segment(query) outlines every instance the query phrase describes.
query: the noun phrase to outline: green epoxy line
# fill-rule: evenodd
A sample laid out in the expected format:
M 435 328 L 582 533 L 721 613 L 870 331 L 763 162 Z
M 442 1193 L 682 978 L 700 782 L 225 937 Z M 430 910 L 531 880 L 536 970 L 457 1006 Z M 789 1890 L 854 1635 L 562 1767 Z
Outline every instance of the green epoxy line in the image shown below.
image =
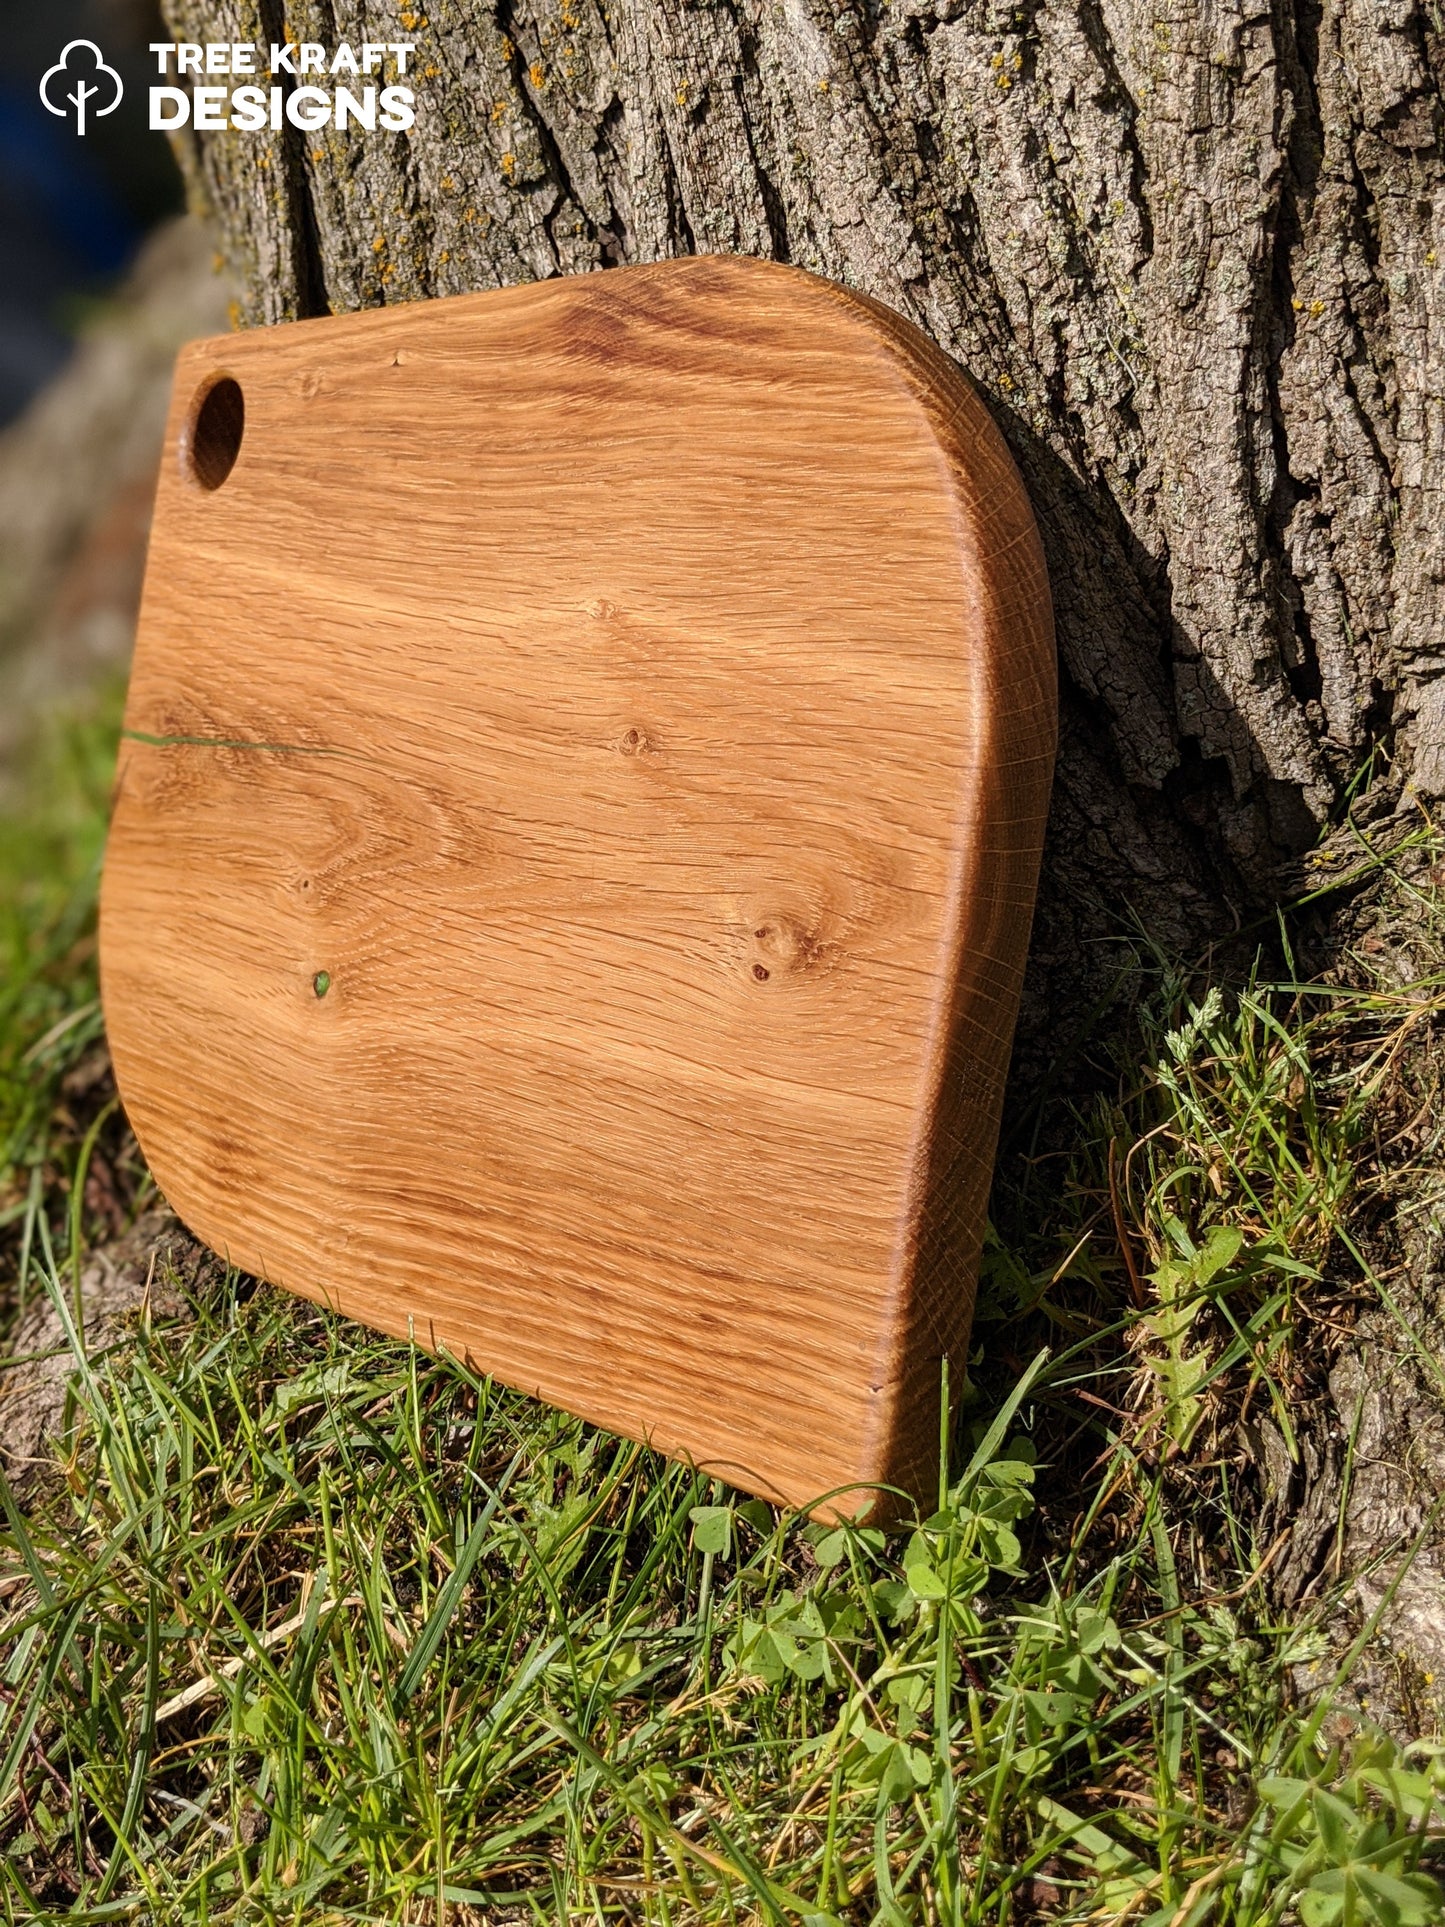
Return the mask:
M 156 735 L 124 727 L 121 732 L 122 739 L 157 747 L 192 746 L 250 750 L 273 753 L 325 756 L 343 756 L 347 752 L 329 747 L 186 735 Z

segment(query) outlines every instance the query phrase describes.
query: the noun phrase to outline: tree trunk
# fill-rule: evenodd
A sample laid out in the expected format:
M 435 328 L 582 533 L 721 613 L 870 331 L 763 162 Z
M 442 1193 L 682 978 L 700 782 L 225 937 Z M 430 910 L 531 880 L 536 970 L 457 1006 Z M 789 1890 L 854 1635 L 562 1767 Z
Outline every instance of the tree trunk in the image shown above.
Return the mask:
M 862 289 L 916 322 L 971 374 L 1010 441 L 1038 513 L 1050 567 L 1063 672 L 1061 753 L 1022 1037 L 1022 1083 L 1039 1082 L 1064 1012 L 1099 1008 L 1107 947 L 1130 909 L 1163 947 L 1179 952 L 1271 902 L 1368 758 L 1427 797 L 1445 792 L 1445 264 L 1445 165 L 1441 144 L 1445 22 L 1432 0 L 722 0 L 421 0 L 399 13 L 366 0 L 286 0 L 249 0 L 166 0 L 171 31 L 186 41 L 413 41 L 417 120 L 410 133 L 206 134 L 182 142 L 194 199 L 214 214 L 251 323 L 402 301 L 702 250 L 770 255 Z
M 705 250 L 783 258 L 866 291 L 914 320 L 971 373 L 1006 431 L 1033 497 L 1049 556 L 1066 690 L 1050 881 L 1035 970 L 1066 964 L 1124 897 L 1168 940 L 1210 925 L 1220 903 L 1268 896 L 1282 863 L 1306 846 L 1373 744 L 1383 743 L 1426 794 L 1445 792 L 1445 327 L 1445 173 L 1440 142 L 1445 21 L 1428 0 L 1167 0 L 609 0 L 449 0 L 395 16 L 362 0 L 290 0 L 239 0 L 168 0 L 178 39 L 338 42 L 408 35 L 417 124 L 408 134 L 191 135 L 184 159 L 245 290 L 245 320 L 274 321 Z

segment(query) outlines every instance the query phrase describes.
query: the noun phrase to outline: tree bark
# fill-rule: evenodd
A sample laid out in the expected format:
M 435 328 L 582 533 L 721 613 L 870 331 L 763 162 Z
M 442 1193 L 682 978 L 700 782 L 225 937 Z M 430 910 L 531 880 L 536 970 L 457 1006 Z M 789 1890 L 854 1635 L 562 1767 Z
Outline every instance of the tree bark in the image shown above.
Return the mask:
M 398 15 L 367 0 L 291 1 L 234 0 L 168 0 L 170 30 L 189 40 L 413 40 L 417 119 L 409 134 L 191 135 L 183 155 L 196 195 L 214 211 L 252 323 L 406 300 L 702 250 L 771 255 L 860 288 L 913 319 L 971 373 L 1006 431 L 1035 503 L 1048 551 L 1066 689 L 1050 884 L 1036 967 L 1069 958 L 1124 896 L 1167 941 L 1209 926 L 1221 901 L 1267 898 L 1284 863 L 1308 844 L 1375 743 L 1428 795 L 1445 792 L 1445 327 L 1445 170 L 1440 139 L 1445 20 L 1429 0 L 857 0 L 442 0 Z
M 363 0 L 286 1 L 244 0 L 166 0 L 171 32 L 188 41 L 413 41 L 417 120 L 409 134 L 188 135 L 180 150 L 196 202 L 214 216 L 252 324 L 702 251 L 771 255 L 861 289 L 915 321 L 971 374 L 1009 439 L 1034 502 L 1048 555 L 1061 656 L 1062 741 L 1015 1087 L 1038 1089 L 1061 1047 L 1106 1001 L 1125 914 L 1176 955 L 1271 903 L 1365 765 L 1428 798 L 1445 793 L 1445 163 L 1441 143 L 1445 21 L 1438 0 L 664 0 L 415 0 L 414 12 Z

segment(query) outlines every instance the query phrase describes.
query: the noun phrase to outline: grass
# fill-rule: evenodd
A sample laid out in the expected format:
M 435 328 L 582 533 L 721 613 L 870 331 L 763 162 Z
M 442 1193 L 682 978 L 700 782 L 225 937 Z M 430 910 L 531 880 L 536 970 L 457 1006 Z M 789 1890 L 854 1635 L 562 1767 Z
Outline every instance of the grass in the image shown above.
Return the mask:
M 1252 1438 L 1267 1426 L 1287 1461 L 1330 1358 L 1373 1293 L 1380 1228 L 1397 1174 L 1379 1131 L 1423 1090 L 1445 976 L 1388 982 L 1360 963 L 1302 982 L 1285 936 L 1235 989 L 1140 949 L 1103 1096 L 1003 1163 L 982 1286 L 977 1350 L 953 1435 L 941 1434 L 936 1508 L 901 1534 L 811 1526 L 430 1357 L 212 1266 L 187 1286 L 182 1316 L 138 1315 L 121 1343 L 90 1351 L 74 1325 L 72 1280 L 86 1244 L 125 1226 L 152 1193 L 103 1069 L 90 932 L 111 730 L 104 717 L 62 730 L 0 834 L 6 980 L 0 996 L 0 1335 L 43 1293 L 73 1355 L 73 1394 L 54 1478 L 0 1495 L 0 1891 L 6 1918 L 180 1922 L 984 1923 L 1052 1919 L 1420 1926 L 1440 1920 L 1445 1748 L 1371 1729 L 1331 1693 L 1302 1704 L 1295 1669 L 1322 1656 L 1336 1601 L 1328 1564 L 1310 1610 L 1279 1614 L 1271 1591 L 1279 1547 Z M 1426 823 L 1385 863 L 1363 835 L 1345 864 L 1435 932 L 1434 832 Z M 1365 1622 L 1335 1668 L 1341 1687 L 1373 1629 Z
M 90 1121 L 87 1095 L 109 1084 L 96 975 L 95 903 L 115 746 L 118 692 L 111 691 L 86 712 L 52 720 L 35 745 L 18 794 L 0 789 L 0 1240 L 19 1238 L 8 1281 L 0 1272 L 0 1286 L 19 1294 L 7 1307 L 13 1319 L 31 1282 L 36 1227 L 44 1211 L 67 1186 Z M 110 1215 L 112 1229 L 122 1222 L 118 1203 Z

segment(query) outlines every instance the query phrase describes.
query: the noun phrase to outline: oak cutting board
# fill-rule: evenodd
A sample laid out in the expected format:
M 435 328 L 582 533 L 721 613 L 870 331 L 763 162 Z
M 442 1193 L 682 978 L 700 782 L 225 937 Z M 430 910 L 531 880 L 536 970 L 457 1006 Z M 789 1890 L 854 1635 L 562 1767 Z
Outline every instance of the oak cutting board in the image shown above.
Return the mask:
M 980 1232 L 1032 906 L 1056 729 L 1051 620 L 1039 542 L 1017 472 L 972 388 L 921 334 L 883 308 L 798 270 L 709 257 L 198 341 L 178 359 L 102 893 L 102 975 L 109 1032 L 125 1106 L 161 1189 L 195 1232 L 239 1267 L 432 1347 L 769 1497 L 860 1513 L 879 1483 L 924 1492 L 936 1461 L 941 1357 L 962 1377 Z

